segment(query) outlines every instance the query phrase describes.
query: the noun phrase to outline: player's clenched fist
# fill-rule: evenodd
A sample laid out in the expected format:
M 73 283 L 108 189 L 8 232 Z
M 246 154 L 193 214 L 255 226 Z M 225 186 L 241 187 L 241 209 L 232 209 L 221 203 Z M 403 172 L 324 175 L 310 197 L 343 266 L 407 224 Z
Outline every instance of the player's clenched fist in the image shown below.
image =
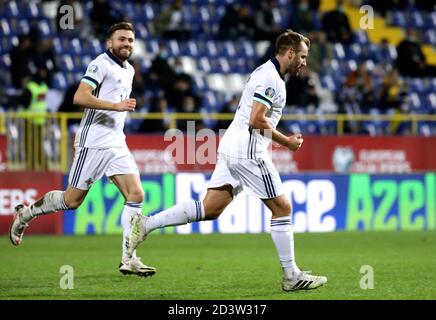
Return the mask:
M 118 111 L 134 111 L 136 106 L 136 99 L 132 98 L 128 98 L 130 99 L 127 99 L 115 104 L 115 110 Z
M 295 134 L 293 135 L 288 137 L 288 141 L 287 148 L 291 150 L 292 151 L 297 151 L 301 146 L 304 140 L 303 139 L 301 134 Z

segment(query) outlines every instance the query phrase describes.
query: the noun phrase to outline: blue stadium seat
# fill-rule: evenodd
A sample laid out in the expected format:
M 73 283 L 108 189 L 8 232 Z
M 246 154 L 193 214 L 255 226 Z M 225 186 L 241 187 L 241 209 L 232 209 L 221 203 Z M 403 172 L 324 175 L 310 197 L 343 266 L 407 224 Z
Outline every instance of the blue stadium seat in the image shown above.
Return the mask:
M 23 17 L 27 19 L 37 18 L 41 18 L 45 15 L 43 15 L 43 11 L 40 3 L 35 1 L 32 1 L 24 2 L 20 3 L 19 9 L 20 13 L 20 17 Z
M 68 84 L 64 73 L 60 72 L 58 72 L 54 74 L 52 81 L 52 85 L 53 89 L 59 90 L 63 91 L 67 89 Z
M 421 12 L 419 11 L 414 11 L 410 13 L 410 19 L 409 26 L 419 29 L 423 28 L 425 25 L 425 18 Z
M 197 61 L 197 66 L 199 70 L 204 72 L 206 73 L 210 73 L 212 68 L 211 64 L 208 58 L 207 57 L 203 57 L 198 60 Z
M 369 41 L 368 36 L 366 31 L 362 30 L 359 30 L 354 33 L 354 38 L 358 44 L 359 44 L 362 46 L 369 44 Z
M 67 54 L 63 54 L 58 56 L 57 55 L 58 62 L 57 60 L 57 65 L 58 65 L 60 70 L 64 72 L 66 72 L 74 70 L 74 61 L 71 55 Z
M 216 44 L 214 40 L 209 40 L 204 43 L 204 53 L 209 57 L 217 57 L 220 53 Z
M 436 12 L 432 11 L 434 12 L 429 13 L 425 21 L 425 28 L 428 29 L 436 29 Z
M 431 92 L 433 93 L 426 94 L 422 96 L 422 98 L 424 110 L 431 114 L 436 114 L 436 94 L 435 92 Z
M 46 38 L 48 37 L 52 38 L 54 36 L 55 32 L 53 26 L 53 25 L 49 19 L 40 19 L 38 22 L 38 29 L 40 32 L 42 37 Z
M 189 42 L 188 40 L 186 47 L 187 55 L 194 57 L 192 58 L 197 58 L 201 55 L 201 51 L 196 41 L 192 40 L 190 40 Z
M 405 14 L 402 11 L 396 10 L 392 12 L 392 22 L 391 20 L 392 25 L 398 26 L 403 28 L 407 28 L 408 24 L 407 18 Z
M 70 41 L 69 52 L 70 54 L 75 55 L 80 55 L 83 53 L 82 46 L 82 41 L 78 38 L 74 38 Z
M 217 95 L 214 91 L 205 91 L 203 95 L 203 104 L 206 110 L 210 111 L 208 112 L 212 112 L 217 111 L 220 105 L 218 100 Z
M 0 55 L 0 70 L 5 71 L 9 70 L 11 66 L 11 62 L 10 55 L 7 53 L 5 53 Z
M 146 52 L 153 55 L 157 55 L 159 51 L 159 40 L 158 40 L 154 38 L 150 38 L 145 40 L 145 46 Z
M 410 88 L 412 92 L 419 93 L 419 94 L 425 92 L 425 87 L 423 79 L 419 78 L 412 78 L 410 84 Z
M 197 74 L 193 76 L 194 88 L 196 92 L 204 91 L 209 89 L 207 83 L 206 79 L 202 76 L 198 74 Z
M 436 44 L 436 31 L 433 29 L 429 29 L 425 31 L 423 37 L 423 42 L 425 43 L 432 44 L 434 47 Z
M 145 25 L 141 22 L 137 22 L 136 24 L 135 22 L 135 34 L 136 38 L 145 40 L 145 39 L 149 38 L 150 34 L 150 33 Z
M 344 46 L 340 43 L 335 43 L 333 47 L 333 50 L 334 58 L 338 60 L 342 60 L 346 58 Z
M 157 5 L 149 4 L 144 4 L 142 9 L 144 14 L 144 17 L 146 21 L 153 21 L 153 20 L 156 16 L 158 13 L 158 7 Z
M 225 56 L 233 58 L 239 55 L 239 52 L 237 52 L 236 48 L 233 42 L 231 41 L 224 41 L 222 44 L 223 51 L 222 51 Z
M 12 36 L 12 32 L 10 24 L 8 20 L 9 19 L 4 18 L 2 19 L 0 19 L 0 36 L 4 37 L 8 37 Z
M 181 55 L 181 50 L 179 46 L 179 42 L 175 40 L 169 40 L 166 44 L 165 48 L 166 47 L 168 51 L 168 54 L 171 56 L 177 57 Z
M 13 0 L 11 1 L 7 1 L 6 6 L 5 8 L 1 10 L 2 14 L 2 16 L 9 19 L 10 18 L 17 18 L 20 16 L 20 12 L 18 4 L 18 2 Z

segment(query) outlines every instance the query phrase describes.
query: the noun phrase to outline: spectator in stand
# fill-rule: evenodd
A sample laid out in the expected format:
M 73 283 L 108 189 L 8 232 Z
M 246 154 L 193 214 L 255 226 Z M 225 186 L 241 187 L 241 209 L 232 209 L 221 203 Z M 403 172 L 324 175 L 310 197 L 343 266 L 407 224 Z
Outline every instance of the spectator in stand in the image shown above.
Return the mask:
M 53 74 L 56 70 L 55 54 L 52 39 L 48 39 L 42 40 L 38 28 L 34 26 L 32 26 L 27 34 L 19 36 L 19 43 L 18 47 L 14 47 L 11 52 L 11 76 L 13 85 L 17 88 L 21 88 L 23 85 L 23 79 L 37 73 L 38 71 L 43 69 L 46 73 L 45 82 L 50 88 Z
M 286 105 L 307 108 L 309 112 L 315 112 L 319 105 L 319 98 L 315 89 L 315 83 L 307 69 L 308 68 L 303 68 L 298 76 L 290 76 L 286 84 Z
M 41 39 L 41 35 L 39 30 L 36 25 L 30 28 L 29 32 L 29 36 L 32 42 L 32 59 L 37 70 L 44 70 L 47 72 L 46 76 L 45 81 L 49 87 L 51 87 L 53 75 L 57 70 L 56 59 L 56 55 L 53 44 L 53 39 L 49 38 Z
M 315 26 L 314 16 L 316 13 L 316 11 L 312 11 L 310 4 L 308 0 L 297 0 L 299 1 L 294 1 L 293 8 L 290 15 L 290 23 L 291 27 L 299 32 L 309 32 L 316 29 Z
M 161 113 L 165 114 L 164 119 L 148 119 L 144 120 L 138 129 L 138 132 L 145 133 L 164 133 L 169 127 L 169 117 L 168 115 L 170 111 L 169 110 L 168 102 L 162 94 L 161 96 L 155 97 L 152 101 L 151 105 L 148 111 L 150 113 Z
M 226 9 L 226 13 L 221 20 L 219 25 L 218 38 L 221 39 L 232 40 L 236 40 L 242 38 L 253 40 L 255 36 L 255 22 L 253 17 L 251 13 L 250 7 L 246 4 L 229 4 Z
M 192 96 L 188 95 L 186 95 L 183 99 L 182 103 L 180 107 L 176 109 L 177 112 L 182 113 L 198 113 L 201 111 L 198 103 L 196 103 L 196 99 Z M 204 123 L 202 120 L 194 119 L 185 119 L 181 120 L 177 120 L 177 128 L 185 132 L 188 132 L 186 131 L 192 127 L 188 126 L 188 121 L 195 121 L 194 127 L 195 131 L 197 131 L 203 128 L 204 128 Z
M 73 100 L 75 92 L 76 92 L 79 85 L 78 83 L 77 83 L 70 86 L 69 86 L 64 95 L 64 96 L 63 100 L 58 109 L 58 112 L 83 112 L 84 108 L 73 103 Z M 68 126 L 70 127 L 77 126 L 76 130 L 77 128 L 78 130 L 78 124 L 79 126 L 81 120 L 82 119 L 79 118 L 75 119 L 69 119 L 68 122 Z
M 35 169 L 42 170 L 47 169 L 46 150 L 45 152 L 44 144 L 46 125 L 46 115 L 48 111 L 47 95 L 49 88 L 47 85 L 47 78 L 48 72 L 44 69 L 38 69 L 36 73 L 30 77 L 28 82 L 24 84 L 21 99 L 21 106 L 23 110 L 32 114 L 31 118 L 26 118 L 25 137 L 25 148 L 26 152 L 32 149 L 32 153 L 26 154 L 26 157 L 32 157 L 31 161 L 26 162 L 31 165 L 26 169 Z
M 274 15 L 274 10 L 277 10 L 276 5 L 276 0 L 268 0 L 260 2 L 260 3 L 256 9 L 255 20 L 255 40 L 258 41 L 265 40 L 274 41 L 280 33 L 282 28 L 275 22 Z
M 366 66 L 365 63 L 359 63 L 356 70 L 351 71 L 347 76 L 345 83 L 345 87 L 350 90 L 350 94 L 354 94 L 356 98 L 359 105 L 360 112 L 368 113 L 369 109 L 375 107 L 376 103 L 376 97 L 374 84 L 372 75 L 371 75 Z
M 121 21 L 129 21 L 128 17 L 124 17 L 121 11 L 111 5 L 111 3 L 107 0 L 94 0 L 92 8 L 90 12 L 90 20 L 96 36 L 100 39 L 106 40 L 107 36 L 107 30 L 109 30 L 111 26 Z
M 18 37 L 19 40 L 18 45 L 13 47 L 10 54 L 11 62 L 11 75 L 12 83 L 16 89 L 22 88 L 24 85 L 24 79 L 30 76 L 33 69 L 36 72 L 35 66 L 32 59 L 32 40 L 28 34 L 23 34 Z
M 166 91 L 171 87 L 174 82 L 175 75 L 173 70 L 168 62 L 168 53 L 164 45 L 161 42 L 159 45 L 159 52 L 152 61 L 149 71 L 147 76 L 151 87 L 157 90 L 162 89 Z
M 402 76 L 417 77 L 436 77 L 436 67 L 427 64 L 425 55 L 424 55 L 415 29 L 409 28 L 407 31 L 406 37 L 397 47 L 397 55 L 396 65 L 399 71 Z
M 364 64 L 360 63 L 357 68 L 349 73 L 341 90 L 338 97 L 339 113 L 343 113 L 351 115 L 356 115 L 364 113 L 368 113 L 371 108 L 376 106 L 376 99 L 373 81 L 371 75 Z M 359 121 L 345 121 L 344 128 L 345 131 L 353 134 L 357 134 L 362 132 L 362 123 Z
M 192 31 L 187 25 L 184 17 L 183 10 L 183 4 L 182 0 L 174 0 L 171 4 L 163 8 L 161 12 L 156 16 L 154 20 L 154 24 L 155 34 L 164 38 L 180 40 L 187 40 L 191 39 L 192 35 Z
M 380 93 L 379 105 L 378 108 L 383 111 L 394 110 L 398 110 L 404 102 L 407 95 L 407 89 L 403 81 L 400 76 L 399 72 L 397 68 L 393 68 L 393 69 L 387 72 L 383 79 L 382 86 Z
M 237 95 L 233 95 L 230 100 L 226 101 L 220 110 L 220 113 L 230 113 L 234 114 L 236 112 L 239 102 L 239 96 Z M 232 121 L 232 119 L 228 120 L 221 120 L 217 121 L 214 129 L 217 131 L 228 128 L 230 124 Z
M 352 32 L 348 18 L 345 13 L 344 4 L 344 0 L 336 0 L 336 9 L 325 13 L 322 19 L 323 30 L 326 32 L 328 40 L 331 42 L 338 42 L 344 44 L 349 44 L 353 41 L 353 37 Z
M 326 34 L 323 32 L 314 30 L 309 33 L 309 38 L 311 42 L 311 46 L 310 53 L 308 56 L 308 68 L 314 72 L 318 73 L 325 69 L 333 57 L 333 47 L 331 43 L 327 42 Z
M 139 111 L 144 108 L 146 104 L 145 100 L 145 96 L 147 84 L 146 81 L 145 76 L 141 71 L 141 67 L 140 63 L 136 60 L 132 61 L 132 65 L 135 71 L 132 86 L 131 98 L 135 98 L 137 107 L 135 108 Z
M 179 108 L 181 105 L 181 103 L 186 96 L 192 96 L 197 105 L 199 101 L 199 97 L 195 94 L 193 86 L 193 81 L 192 76 L 184 72 L 183 67 L 182 61 L 178 58 L 176 58 L 172 68 L 174 76 L 174 79 L 170 88 L 167 90 L 166 94 L 170 105 Z

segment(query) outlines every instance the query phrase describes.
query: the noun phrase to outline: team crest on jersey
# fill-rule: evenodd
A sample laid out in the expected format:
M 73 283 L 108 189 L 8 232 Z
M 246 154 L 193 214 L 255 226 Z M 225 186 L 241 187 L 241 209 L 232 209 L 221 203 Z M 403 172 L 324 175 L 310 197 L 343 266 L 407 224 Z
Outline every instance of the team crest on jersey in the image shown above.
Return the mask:
M 271 87 L 268 87 L 265 91 L 265 96 L 271 99 L 272 98 L 273 98 L 275 94 L 275 90 Z
M 98 66 L 96 65 L 90 65 L 88 69 L 89 73 L 96 73 L 98 69 Z

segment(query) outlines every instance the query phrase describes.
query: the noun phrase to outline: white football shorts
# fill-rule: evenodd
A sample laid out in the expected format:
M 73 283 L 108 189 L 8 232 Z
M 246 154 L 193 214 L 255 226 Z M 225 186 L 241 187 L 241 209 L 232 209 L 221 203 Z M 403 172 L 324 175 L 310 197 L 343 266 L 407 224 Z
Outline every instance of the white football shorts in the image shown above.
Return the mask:
M 268 155 L 258 159 L 247 159 L 235 158 L 219 153 L 218 152 L 217 163 L 208 185 L 208 188 L 216 188 L 227 184 L 232 185 L 235 197 L 242 189 L 248 192 L 248 193 L 261 199 L 270 199 L 275 198 L 283 194 L 281 178 Z
M 135 174 L 140 175 L 135 161 L 127 146 L 123 147 L 102 149 L 96 149 L 81 147 L 75 147 L 75 154 L 69 177 L 69 185 L 82 190 L 88 190 L 94 182 L 102 178 L 104 174 L 109 178 L 112 176 L 120 174 Z

